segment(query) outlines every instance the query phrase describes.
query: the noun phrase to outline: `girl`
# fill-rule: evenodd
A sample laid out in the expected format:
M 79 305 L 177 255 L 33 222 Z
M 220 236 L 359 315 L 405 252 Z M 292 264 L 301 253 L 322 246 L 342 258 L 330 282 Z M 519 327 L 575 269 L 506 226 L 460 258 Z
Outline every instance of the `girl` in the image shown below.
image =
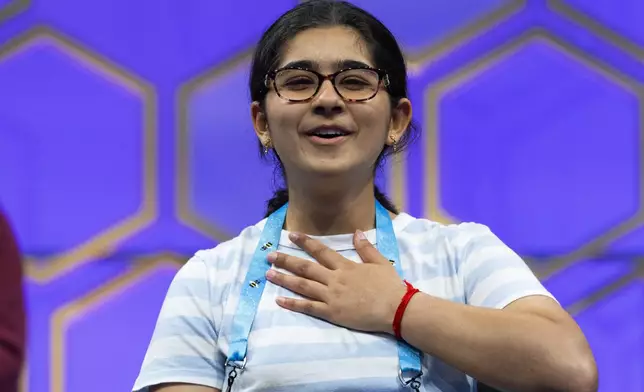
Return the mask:
M 282 170 L 287 187 L 269 201 L 266 219 L 242 231 L 239 236 L 208 250 L 200 251 L 179 271 L 169 289 L 134 390 L 168 392 L 259 391 L 474 391 L 478 381 L 509 391 L 594 391 L 597 387 L 595 362 L 581 330 L 545 289 L 520 258 L 483 225 L 471 223 L 446 226 L 398 211 L 374 185 L 374 171 L 387 155 L 402 150 L 413 137 L 411 101 L 407 98 L 406 68 L 400 48 L 388 29 L 366 12 L 345 2 L 308 0 L 279 18 L 264 34 L 256 49 L 250 77 L 251 116 L 263 153 L 273 157 Z

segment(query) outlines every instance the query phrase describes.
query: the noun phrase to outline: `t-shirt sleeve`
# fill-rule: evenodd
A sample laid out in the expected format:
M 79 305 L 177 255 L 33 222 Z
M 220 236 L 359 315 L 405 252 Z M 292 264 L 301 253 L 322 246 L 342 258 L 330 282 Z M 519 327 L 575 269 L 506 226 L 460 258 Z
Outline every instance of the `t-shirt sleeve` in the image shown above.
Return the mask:
M 157 321 L 156 326 L 139 374 L 132 391 L 148 391 L 150 386 L 166 383 L 186 383 L 221 388 L 224 375 L 224 359 L 217 349 L 217 332 L 213 316 L 211 298 L 211 288 L 208 268 L 198 253 L 192 258 L 178 271 L 168 290 Z
M 501 309 L 520 298 L 535 295 L 547 296 L 556 300 L 547 290 L 519 255 L 506 245 L 486 226 L 474 223 L 466 223 L 459 225 L 460 232 L 457 239 L 460 248 L 458 271 L 464 288 L 466 303 L 475 306 Z

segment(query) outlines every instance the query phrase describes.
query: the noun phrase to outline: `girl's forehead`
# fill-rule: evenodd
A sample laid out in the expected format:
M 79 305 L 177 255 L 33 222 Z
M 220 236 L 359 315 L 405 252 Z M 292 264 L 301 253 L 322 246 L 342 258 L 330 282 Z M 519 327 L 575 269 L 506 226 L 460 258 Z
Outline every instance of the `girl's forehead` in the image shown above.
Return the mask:
M 309 29 L 299 33 L 284 46 L 280 67 L 296 62 L 309 62 L 311 66 L 323 70 L 330 70 L 335 69 L 347 62 L 358 62 L 369 66 L 373 66 L 368 48 L 361 36 L 355 30 L 342 26 Z

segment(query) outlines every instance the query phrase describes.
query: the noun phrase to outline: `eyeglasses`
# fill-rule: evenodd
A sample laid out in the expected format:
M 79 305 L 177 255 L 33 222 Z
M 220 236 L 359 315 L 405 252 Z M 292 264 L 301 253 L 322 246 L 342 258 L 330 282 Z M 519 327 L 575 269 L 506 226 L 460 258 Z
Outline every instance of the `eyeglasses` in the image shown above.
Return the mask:
M 335 90 L 344 100 L 354 102 L 366 101 L 373 98 L 378 92 L 382 81 L 386 89 L 389 85 L 389 78 L 385 71 L 372 68 L 358 68 L 344 69 L 329 75 L 325 75 L 309 69 L 288 67 L 280 69 L 270 73 L 266 76 L 265 83 L 266 87 L 270 89 L 271 81 L 278 96 L 292 102 L 301 102 L 309 100 L 318 93 L 322 84 L 326 80 L 330 80 Z

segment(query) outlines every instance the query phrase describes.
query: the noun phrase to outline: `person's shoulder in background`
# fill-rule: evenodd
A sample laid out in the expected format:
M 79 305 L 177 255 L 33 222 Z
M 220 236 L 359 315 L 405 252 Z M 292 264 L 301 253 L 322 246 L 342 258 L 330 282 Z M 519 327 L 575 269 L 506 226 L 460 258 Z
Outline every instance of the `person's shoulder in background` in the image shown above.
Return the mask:
M 8 218 L 2 210 L 0 210 L 0 391 L 17 391 L 21 371 L 25 354 L 25 316 L 23 286 L 22 260 L 16 238 Z

